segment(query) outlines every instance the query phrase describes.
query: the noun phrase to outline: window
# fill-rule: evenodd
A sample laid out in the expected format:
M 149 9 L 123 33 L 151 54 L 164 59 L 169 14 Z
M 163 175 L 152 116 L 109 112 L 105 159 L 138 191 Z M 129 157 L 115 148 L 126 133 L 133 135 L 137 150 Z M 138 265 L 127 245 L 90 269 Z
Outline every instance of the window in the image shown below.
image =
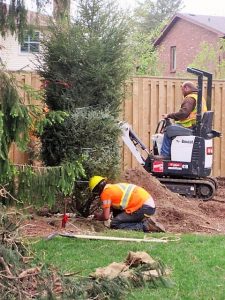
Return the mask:
M 171 72 L 175 72 L 176 70 L 176 46 L 172 46 L 170 49 L 170 70 Z
M 25 34 L 24 41 L 21 45 L 21 49 L 20 47 L 21 53 L 37 53 L 39 52 L 40 42 L 40 33 L 37 31 L 31 34 Z

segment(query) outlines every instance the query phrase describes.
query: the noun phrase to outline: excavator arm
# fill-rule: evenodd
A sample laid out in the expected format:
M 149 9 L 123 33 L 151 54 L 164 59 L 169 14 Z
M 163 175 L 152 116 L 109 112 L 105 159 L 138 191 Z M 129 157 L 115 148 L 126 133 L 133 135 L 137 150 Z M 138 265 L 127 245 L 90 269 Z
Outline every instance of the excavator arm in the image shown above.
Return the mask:
M 143 150 L 146 153 L 147 157 L 150 155 L 149 151 L 148 151 L 146 146 L 143 143 L 137 136 L 131 128 L 129 124 L 127 123 L 122 123 L 121 121 L 120 126 L 122 130 L 122 137 L 123 141 L 140 164 L 143 166 L 145 165 L 146 159 L 142 154 Z

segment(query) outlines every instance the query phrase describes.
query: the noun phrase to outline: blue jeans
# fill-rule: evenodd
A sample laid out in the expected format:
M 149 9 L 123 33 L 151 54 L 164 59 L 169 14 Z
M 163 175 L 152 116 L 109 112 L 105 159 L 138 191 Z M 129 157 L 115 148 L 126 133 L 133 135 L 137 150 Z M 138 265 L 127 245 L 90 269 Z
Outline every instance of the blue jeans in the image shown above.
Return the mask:
M 171 153 L 171 146 L 173 138 L 177 136 L 189 136 L 193 134 L 193 132 L 194 126 L 187 128 L 188 127 L 184 127 L 180 124 L 173 124 L 169 126 L 168 126 L 165 131 L 164 134 L 162 145 L 160 153 L 162 156 L 169 157 L 170 159 Z
M 155 212 L 155 208 L 153 208 L 147 205 L 143 205 L 141 208 L 131 214 L 129 214 L 123 211 L 121 213 L 117 214 L 115 218 L 112 219 L 110 227 L 113 229 L 121 229 L 130 230 L 145 231 L 145 227 L 143 222 L 145 215 L 153 215 Z
M 163 141 L 160 153 L 160 155 L 167 157 L 170 157 L 171 155 L 171 150 L 172 138 L 169 137 L 166 131 L 165 132 L 163 137 Z

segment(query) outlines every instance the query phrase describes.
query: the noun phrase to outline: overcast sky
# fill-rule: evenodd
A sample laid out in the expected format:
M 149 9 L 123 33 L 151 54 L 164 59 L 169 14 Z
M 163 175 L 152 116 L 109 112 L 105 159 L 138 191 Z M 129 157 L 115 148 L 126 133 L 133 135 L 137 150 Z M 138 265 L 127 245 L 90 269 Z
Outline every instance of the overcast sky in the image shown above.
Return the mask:
M 183 0 L 185 7 L 181 12 L 198 14 L 211 15 L 216 15 L 225 16 L 225 0 Z M 118 0 L 121 4 L 122 7 L 131 9 L 135 7 L 136 3 L 144 1 L 142 0 Z
M 182 12 L 189 13 L 199 14 L 212 15 L 216 15 L 225 16 L 225 0 L 183 0 L 184 6 L 185 6 Z M 131 10 L 136 6 L 138 2 L 140 3 L 144 1 L 145 0 L 118 0 L 122 8 Z M 36 0 L 25 0 L 27 5 L 29 9 L 33 10 L 34 9 Z M 76 0 L 70 0 L 73 2 L 71 3 L 76 3 Z M 48 6 L 51 7 L 51 5 Z M 8 1 L 10 0 L 5 0 Z

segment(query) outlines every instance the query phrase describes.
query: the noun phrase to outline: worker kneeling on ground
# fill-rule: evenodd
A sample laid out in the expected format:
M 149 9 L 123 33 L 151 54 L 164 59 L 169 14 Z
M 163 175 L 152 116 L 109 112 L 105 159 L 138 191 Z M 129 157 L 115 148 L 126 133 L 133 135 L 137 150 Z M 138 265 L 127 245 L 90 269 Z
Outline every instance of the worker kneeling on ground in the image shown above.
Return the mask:
M 112 211 L 113 217 L 109 228 L 115 229 L 134 230 L 138 230 L 146 232 L 166 232 L 163 226 L 157 222 L 153 220 L 150 216 L 154 215 L 156 209 L 154 201 L 150 194 L 143 188 L 133 184 L 124 183 L 108 184 L 106 178 L 99 176 L 93 176 L 89 182 L 89 186 L 93 194 L 99 195 L 102 205 L 102 213 L 97 213 L 94 215 L 97 220 L 102 221 L 107 221 L 110 217 Z

